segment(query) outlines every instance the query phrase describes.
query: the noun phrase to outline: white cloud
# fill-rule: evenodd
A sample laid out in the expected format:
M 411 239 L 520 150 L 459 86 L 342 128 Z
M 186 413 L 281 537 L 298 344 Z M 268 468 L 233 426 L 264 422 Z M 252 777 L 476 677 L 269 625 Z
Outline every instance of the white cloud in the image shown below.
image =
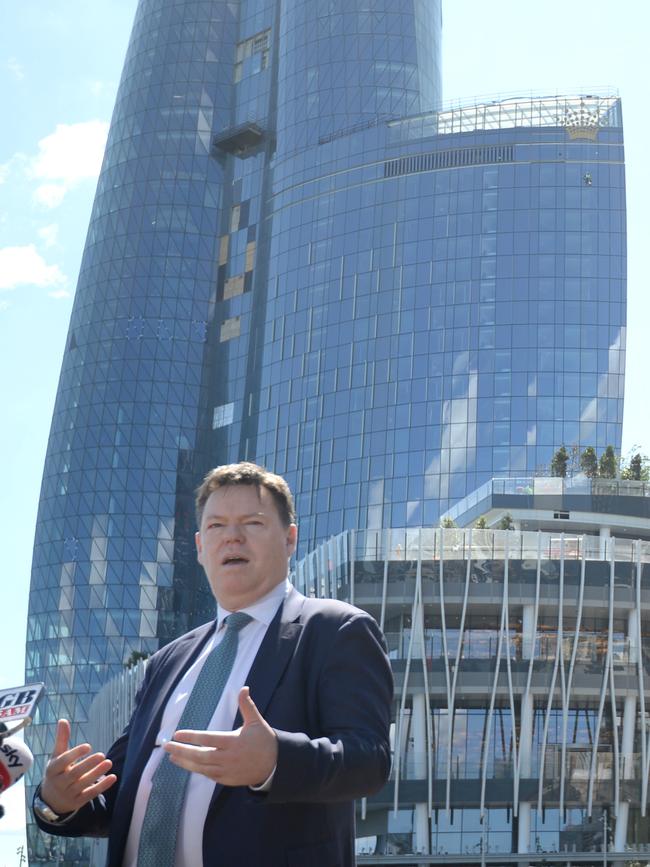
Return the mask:
M 38 186 L 33 194 L 33 198 L 36 203 L 48 209 L 52 209 L 60 205 L 67 191 L 66 185 L 61 184 L 47 184 Z
M 87 178 L 96 177 L 100 170 L 108 129 L 108 123 L 97 120 L 72 124 L 58 124 L 55 132 L 38 141 L 39 153 L 32 162 L 32 172 L 34 177 L 50 180 L 59 180 L 67 184 L 74 183 Z
M 89 90 L 93 96 L 99 96 L 105 91 L 106 87 L 106 83 L 100 80 L 95 80 L 90 82 L 89 83 Z
M 44 243 L 45 247 L 49 248 L 56 245 L 58 240 L 58 234 L 59 228 L 58 224 L 54 223 L 38 229 L 38 235 Z
M 49 292 L 48 296 L 58 300 L 68 298 L 70 297 L 70 292 L 67 290 L 62 288 L 57 290 Z
M 57 265 L 48 265 L 32 243 L 31 245 L 0 248 L 0 290 L 10 290 L 22 285 L 32 285 L 40 287 L 61 286 L 68 281 Z
M 3 301 L 0 301 L 0 314 L 11 306 L 9 302 L 5 300 L 1 300 Z
M 109 126 L 107 122 L 96 120 L 71 124 L 58 124 L 54 132 L 38 142 L 39 153 L 32 160 L 28 172 L 31 178 L 44 182 L 35 190 L 34 197 L 36 202 L 50 209 L 60 204 L 67 192 L 84 180 L 97 177 L 100 170 Z
M 60 205 L 67 193 L 85 180 L 97 178 L 100 170 L 107 138 L 109 124 L 105 121 L 94 120 L 70 124 L 58 124 L 54 132 L 38 141 L 38 153 L 30 158 L 18 151 L 6 162 L 0 165 L 0 185 L 5 184 L 16 168 L 23 168 L 28 179 L 38 183 L 32 195 L 34 203 L 46 209 L 53 209 Z
M 9 176 L 15 164 L 24 164 L 28 158 L 21 152 L 16 152 L 8 161 L 0 165 L 0 185 L 5 183 Z
M 24 79 L 25 75 L 24 71 L 24 67 L 17 61 L 15 57 L 10 57 L 6 63 L 6 67 L 14 76 L 19 81 Z

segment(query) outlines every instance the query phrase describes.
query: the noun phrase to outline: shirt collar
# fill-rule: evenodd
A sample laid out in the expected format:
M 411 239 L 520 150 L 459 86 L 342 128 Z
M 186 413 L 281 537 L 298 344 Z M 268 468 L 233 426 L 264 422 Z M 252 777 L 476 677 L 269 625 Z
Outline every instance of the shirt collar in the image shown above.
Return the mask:
M 255 620 L 259 621 L 268 627 L 276 613 L 280 604 L 287 596 L 291 588 L 291 584 L 287 576 L 284 581 L 272 588 L 269 592 L 252 604 L 240 610 L 248 614 Z M 233 612 L 224 608 L 217 602 L 217 631 L 220 630 L 226 617 Z

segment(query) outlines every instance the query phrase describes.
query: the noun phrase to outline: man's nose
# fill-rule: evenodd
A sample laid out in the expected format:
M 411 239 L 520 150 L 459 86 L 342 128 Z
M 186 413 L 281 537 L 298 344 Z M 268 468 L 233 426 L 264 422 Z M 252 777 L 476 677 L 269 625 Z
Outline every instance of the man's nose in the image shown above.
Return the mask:
M 243 529 L 243 525 L 234 522 L 232 523 L 228 523 L 225 528 L 224 537 L 226 541 L 239 541 L 243 539 L 244 534 Z

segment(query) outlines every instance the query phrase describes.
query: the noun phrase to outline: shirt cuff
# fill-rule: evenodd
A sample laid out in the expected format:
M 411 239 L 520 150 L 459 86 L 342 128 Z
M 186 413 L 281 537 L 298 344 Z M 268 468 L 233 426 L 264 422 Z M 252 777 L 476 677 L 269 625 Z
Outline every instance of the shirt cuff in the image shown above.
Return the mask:
M 276 772 L 277 766 L 276 764 L 270 774 L 267 778 L 261 785 L 257 786 L 248 786 L 251 791 L 264 793 L 270 791 L 274 776 Z

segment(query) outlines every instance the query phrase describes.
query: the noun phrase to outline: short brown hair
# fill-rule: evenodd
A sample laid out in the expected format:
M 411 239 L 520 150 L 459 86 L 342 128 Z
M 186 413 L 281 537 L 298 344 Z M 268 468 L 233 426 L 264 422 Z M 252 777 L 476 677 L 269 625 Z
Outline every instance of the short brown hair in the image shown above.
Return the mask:
M 250 462 L 242 462 L 233 464 L 223 465 L 209 471 L 201 484 L 196 490 L 195 504 L 197 525 L 200 529 L 204 507 L 210 495 L 216 490 L 223 487 L 243 485 L 254 486 L 259 492 L 262 487 L 266 488 L 272 495 L 281 520 L 284 526 L 288 527 L 291 523 L 295 523 L 295 508 L 292 494 L 286 481 L 280 476 L 275 474 L 260 466 Z

